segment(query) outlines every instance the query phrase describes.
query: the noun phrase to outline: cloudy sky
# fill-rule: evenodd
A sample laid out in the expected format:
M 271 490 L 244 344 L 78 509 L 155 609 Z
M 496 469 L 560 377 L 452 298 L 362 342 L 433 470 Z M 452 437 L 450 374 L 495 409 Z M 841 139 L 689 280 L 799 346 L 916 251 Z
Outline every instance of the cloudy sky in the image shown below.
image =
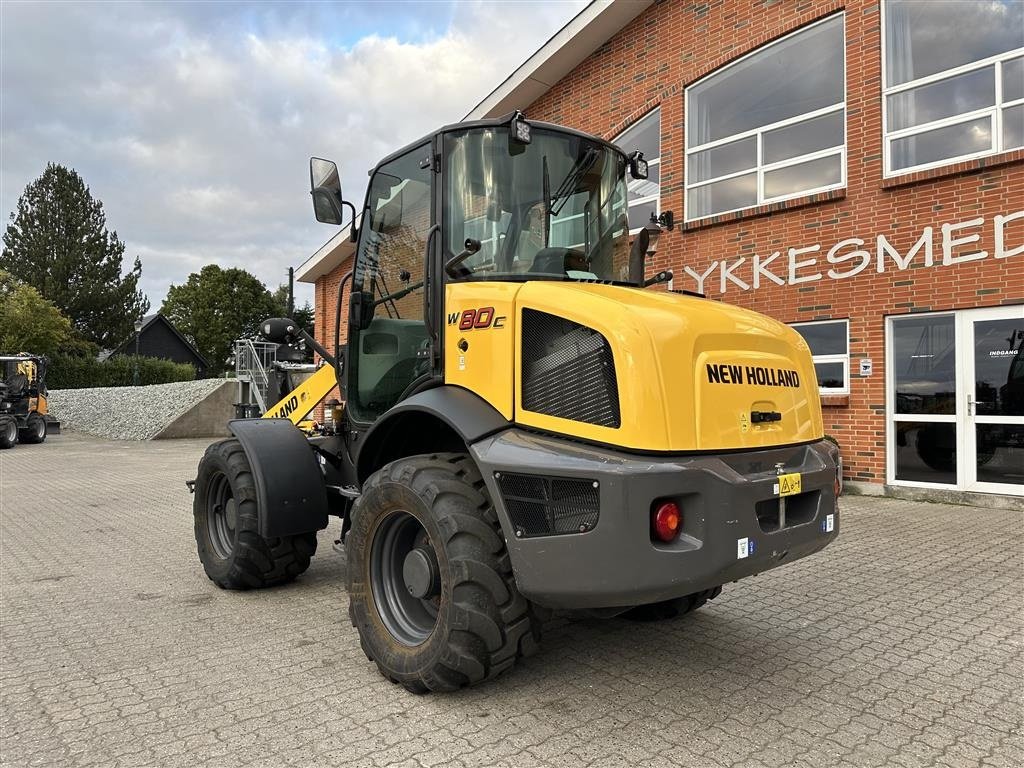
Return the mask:
M 545 0 L 309 3 L 275 2 L 20 3 L 0 2 L 0 198 L 5 224 L 23 188 L 52 161 L 76 168 L 105 207 L 109 225 L 143 261 L 142 287 L 157 308 L 171 285 L 207 263 L 245 267 L 273 288 L 334 233 L 313 219 L 308 194 L 308 156 L 336 158 L 342 167 L 345 196 L 362 201 L 368 170 L 382 155 L 447 122 L 457 121 L 584 6 L 587 0 Z

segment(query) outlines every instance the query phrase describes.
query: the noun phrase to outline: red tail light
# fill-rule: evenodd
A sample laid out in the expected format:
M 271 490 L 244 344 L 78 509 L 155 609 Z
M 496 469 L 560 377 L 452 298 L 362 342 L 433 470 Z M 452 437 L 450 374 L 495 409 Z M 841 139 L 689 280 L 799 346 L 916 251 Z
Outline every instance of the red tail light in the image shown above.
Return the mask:
M 654 537 L 663 542 L 667 543 L 676 539 L 682 527 L 682 519 L 679 507 L 673 502 L 664 502 L 657 505 L 652 515 L 652 532 Z

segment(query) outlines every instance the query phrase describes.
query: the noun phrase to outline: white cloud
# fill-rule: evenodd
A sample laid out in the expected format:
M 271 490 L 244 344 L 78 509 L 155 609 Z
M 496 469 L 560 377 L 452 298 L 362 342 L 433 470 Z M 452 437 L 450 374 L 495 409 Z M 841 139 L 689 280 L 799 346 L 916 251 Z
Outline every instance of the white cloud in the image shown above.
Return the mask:
M 381 156 L 445 123 L 459 119 L 586 3 L 567 2 L 300 4 L 2 4 L 0 155 L 0 200 L 6 213 L 14 210 L 19 193 L 51 161 L 75 167 L 105 205 L 109 225 L 127 242 L 127 254 L 143 259 L 143 287 L 157 306 L 171 283 L 179 283 L 206 262 L 247 268 L 273 287 L 333 233 L 313 220 L 308 197 L 308 156 L 317 155 L 338 159 L 347 198 L 362 198 L 368 170 Z

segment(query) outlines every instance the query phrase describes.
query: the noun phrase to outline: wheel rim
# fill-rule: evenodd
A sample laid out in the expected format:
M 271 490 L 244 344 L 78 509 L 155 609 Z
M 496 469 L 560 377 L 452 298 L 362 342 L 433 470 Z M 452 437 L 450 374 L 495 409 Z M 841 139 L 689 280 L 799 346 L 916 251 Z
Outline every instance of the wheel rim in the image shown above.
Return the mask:
M 435 552 L 426 531 L 416 518 L 404 511 L 395 511 L 383 520 L 375 531 L 370 553 L 370 586 L 379 617 L 387 630 L 401 645 L 418 646 L 428 639 L 437 623 L 441 591 L 441 580 Z
M 17 427 L 16 423 L 12 421 L 8 421 L 5 428 L 6 432 L 6 441 L 13 444 L 17 438 Z
M 237 505 L 232 493 L 231 487 L 226 476 L 219 473 L 212 481 L 207 503 L 208 511 L 207 518 L 210 537 L 213 548 L 218 556 L 223 559 L 229 559 L 233 551 L 236 531 L 237 517 Z
M 41 420 L 37 420 L 36 425 L 36 439 L 42 439 L 45 435 L 45 422 Z

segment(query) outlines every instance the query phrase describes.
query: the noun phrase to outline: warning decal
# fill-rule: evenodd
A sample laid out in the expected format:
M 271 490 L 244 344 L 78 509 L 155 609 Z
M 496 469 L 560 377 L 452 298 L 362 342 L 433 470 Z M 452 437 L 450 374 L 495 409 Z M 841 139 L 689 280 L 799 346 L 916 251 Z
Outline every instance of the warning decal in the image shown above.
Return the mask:
M 802 489 L 801 473 L 791 473 L 778 476 L 777 491 L 779 496 L 788 496 L 801 493 Z

